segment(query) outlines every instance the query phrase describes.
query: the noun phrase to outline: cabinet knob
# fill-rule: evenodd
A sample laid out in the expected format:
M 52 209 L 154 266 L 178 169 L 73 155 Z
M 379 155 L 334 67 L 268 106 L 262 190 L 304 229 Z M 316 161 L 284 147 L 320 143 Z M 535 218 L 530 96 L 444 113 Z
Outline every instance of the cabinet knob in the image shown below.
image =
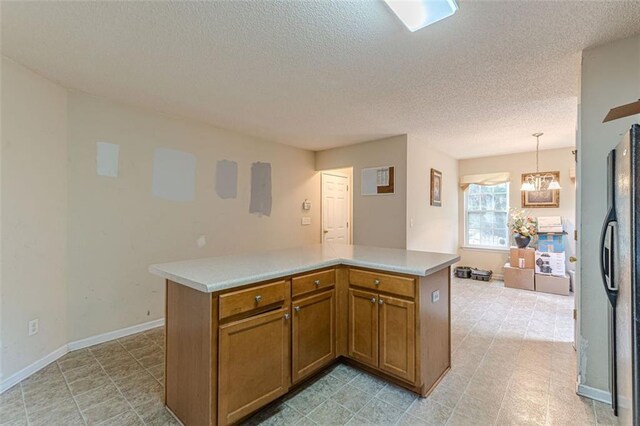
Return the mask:
M 255 301 L 258 303 L 262 301 L 262 296 L 260 295 L 256 295 L 255 297 Z
M 378 279 L 374 279 L 373 281 L 374 285 L 378 286 L 379 284 L 380 286 L 380 280 Z
M 295 306 L 294 308 L 295 312 L 300 312 L 301 309 L 300 306 Z
M 372 302 L 370 303 L 376 303 L 376 301 L 375 297 L 372 297 L 370 301 Z
M 290 318 L 290 314 L 288 313 L 287 312 L 284 316 L 284 319 L 287 320 Z
M 384 299 L 379 299 L 378 302 L 381 306 L 384 302 L 383 301 L 383 300 Z
M 312 283 L 314 283 L 314 285 L 319 286 L 320 284 L 320 280 L 316 280 Z

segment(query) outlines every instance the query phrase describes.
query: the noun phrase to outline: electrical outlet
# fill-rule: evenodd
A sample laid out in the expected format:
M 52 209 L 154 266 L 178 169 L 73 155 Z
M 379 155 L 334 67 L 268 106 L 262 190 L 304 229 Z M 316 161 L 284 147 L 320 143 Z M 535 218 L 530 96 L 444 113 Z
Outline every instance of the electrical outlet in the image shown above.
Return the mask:
M 39 330 L 39 321 L 38 319 L 34 319 L 28 322 L 28 335 L 31 336 L 37 334 Z
M 439 301 L 440 297 L 439 290 L 435 290 L 437 291 L 432 292 L 431 299 L 432 297 L 432 303 L 435 303 Z

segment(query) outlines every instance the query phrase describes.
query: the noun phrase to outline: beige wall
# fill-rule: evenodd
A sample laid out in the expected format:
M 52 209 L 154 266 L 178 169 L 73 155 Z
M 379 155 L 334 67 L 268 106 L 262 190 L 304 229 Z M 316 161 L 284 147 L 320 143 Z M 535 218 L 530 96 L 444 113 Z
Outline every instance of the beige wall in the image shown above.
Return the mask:
M 67 94 L 65 90 L 8 59 L 3 57 L 1 70 L 2 146 L 2 159 L 1 266 L 0 324 L 1 344 L 0 381 L 36 361 L 67 343 L 66 328 L 66 301 L 65 297 L 67 258 L 66 253 L 67 231 Z M 28 337 L 28 321 L 39 318 L 39 334 Z
M 398 248 L 406 248 L 407 170 L 407 135 L 401 135 L 384 139 L 338 148 L 322 151 L 316 153 L 316 170 L 324 170 L 348 167 L 353 167 L 353 189 L 352 193 L 353 201 L 353 244 Z M 367 196 L 361 196 L 361 172 L 364 167 L 388 166 L 395 166 L 395 194 L 391 195 Z
M 637 123 L 640 119 L 638 115 L 603 124 L 602 120 L 610 108 L 637 100 L 640 89 L 640 35 L 583 52 L 581 83 L 581 104 L 578 146 L 578 174 L 581 184 L 579 199 L 580 218 L 579 229 L 579 278 L 581 283 L 579 303 L 579 322 L 581 337 L 580 380 L 582 385 L 601 390 L 608 390 L 608 361 L 607 302 L 599 270 L 599 235 L 606 209 L 606 156 L 619 142 L 632 123 Z
M 69 236 L 69 337 L 74 340 L 163 317 L 163 281 L 147 272 L 148 265 L 153 263 L 315 243 L 320 242 L 320 179 L 315 170 L 313 153 L 220 130 L 204 124 L 170 117 L 72 92 L 69 98 Z M 197 156 L 196 197 L 194 202 L 178 203 L 153 197 L 151 192 L 153 152 L 158 147 L 171 148 L 191 153 Z M 272 162 L 273 208 L 270 218 L 249 214 L 250 174 L 251 162 Z M 215 163 L 223 159 L 238 161 L 238 198 L 223 200 L 217 197 L 214 186 Z M 120 144 L 120 168 L 118 179 L 96 176 L 95 154 L 97 141 Z M 301 226 L 303 199 L 312 201 L 312 226 Z M 195 242 L 204 235 L 208 244 L 200 249 Z
M 406 237 L 408 249 L 417 250 L 454 253 L 458 252 L 458 229 L 457 225 L 458 205 L 457 189 L 458 173 L 458 161 L 449 156 L 429 147 L 426 142 L 420 138 L 409 135 L 407 149 L 407 224 Z M 441 207 L 430 206 L 430 168 L 438 169 L 443 174 L 443 201 Z
M 576 186 L 569 176 L 569 170 L 576 165 L 572 152 L 572 148 L 541 150 L 539 159 L 540 171 L 560 171 L 560 208 L 551 208 L 525 209 L 535 216 L 562 216 L 565 229 L 569 234 L 564 242 L 568 243 L 566 247 L 567 257 L 575 255 L 575 241 L 572 234 L 575 229 L 576 197 Z M 520 187 L 522 173 L 535 172 L 535 152 L 461 160 L 459 162 L 459 176 L 497 172 L 509 172 L 511 176 L 509 196 L 509 203 L 510 207 L 522 208 Z M 459 240 L 461 260 L 460 264 L 473 267 L 492 270 L 498 276 L 503 274 L 503 265 L 507 262 L 508 250 L 486 250 L 465 248 L 464 193 L 458 186 L 457 191 L 459 199 Z M 573 267 L 571 263 L 567 266 Z
M 320 242 L 320 176 L 315 170 L 314 153 L 225 131 L 201 123 L 175 118 L 66 90 L 3 57 L 2 66 L 2 182 L 1 193 L 2 216 L 0 224 L 2 230 L 1 311 L 2 380 L 72 341 L 163 317 L 164 282 L 146 271 L 150 263 Z M 178 203 L 152 197 L 152 168 L 154 148 L 175 148 L 197 156 L 196 195 L 194 202 Z M 270 217 L 249 214 L 250 166 L 257 161 L 272 163 L 273 205 Z M 215 192 L 215 163 L 222 159 L 238 161 L 238 199 L 220 200 Z M 120 144 L 118 178 L 96 176 L 96 145 L 98 141 Z M 40 333 L 28 338 L 27 322 L 35 317 L 40 319 Z M 304 198 L 314 203 L 311 212 L 301 210 Z M 301 226 L 301 216 L 311 215 L 313 225 Z M 207 244 L 199 249 L 196 239 L 204 235 Z

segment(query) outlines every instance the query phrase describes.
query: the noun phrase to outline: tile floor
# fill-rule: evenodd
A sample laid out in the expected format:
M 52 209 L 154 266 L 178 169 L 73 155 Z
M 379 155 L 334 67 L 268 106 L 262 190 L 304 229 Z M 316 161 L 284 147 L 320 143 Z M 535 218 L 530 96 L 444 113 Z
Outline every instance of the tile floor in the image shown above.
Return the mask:
M 413 394 L 344 364 L 339 364 L 312 382 L 250 418 L 246 425 L 512 425 L 609 425 L 617 423 L 606 405 L 578 397 L 574 392 L 575 356 L 571 342 L 573 338 L 573 298 L 503 288 L 501 281 L 486 283 L 454 279 L 452 286 L 452 337 L 453 357 L 452 370 L 427 399 L 418 398 Z M 0 395 L 0 425 L 174 425 L 179 423 L 163 408 L 163 330 L 159 328 L 69 354 Z
M 339 365 L 306 387 L 254 416 L 246 424 L 353 425 L 603 425 L 618 424 L 608 406 L 575 395 L 576 361 L 572 343 L 574 330 L 572 316 L 573 298 L 505 288 L 500 280 L 491 283 L 454 279 L 452 283 L 452 369 L 429 397 L 422 399 L 409 392 L 345 365 Z
M 149 331 L 70 353 L 0 395 L 0 425 L 7 425 L 119 425 L 180 425 L 163 407 L 164 331 L 160 327 Z

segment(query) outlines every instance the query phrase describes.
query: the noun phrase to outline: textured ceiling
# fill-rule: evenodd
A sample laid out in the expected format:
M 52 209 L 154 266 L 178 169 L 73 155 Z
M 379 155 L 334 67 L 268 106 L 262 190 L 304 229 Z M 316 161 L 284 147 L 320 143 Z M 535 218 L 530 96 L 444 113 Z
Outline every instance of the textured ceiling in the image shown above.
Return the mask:
M 542 130 L 541 149 L 574 145 L 580 50 L 640 32 L 640 2 L 615 2 L 460 1 L 460 9 L 454 16 L 414 33 L 408 32 L 382 1 L 356 2 L 258 1 L 246 2 L 2 2 L 2 54 L 67 87 L 180 116 L 198 119 L 226 128 L 299 147 L 317 150 L 405 133 L 458 158 L 464 158 L 533 150 L 536 142 L 529 134 Z

